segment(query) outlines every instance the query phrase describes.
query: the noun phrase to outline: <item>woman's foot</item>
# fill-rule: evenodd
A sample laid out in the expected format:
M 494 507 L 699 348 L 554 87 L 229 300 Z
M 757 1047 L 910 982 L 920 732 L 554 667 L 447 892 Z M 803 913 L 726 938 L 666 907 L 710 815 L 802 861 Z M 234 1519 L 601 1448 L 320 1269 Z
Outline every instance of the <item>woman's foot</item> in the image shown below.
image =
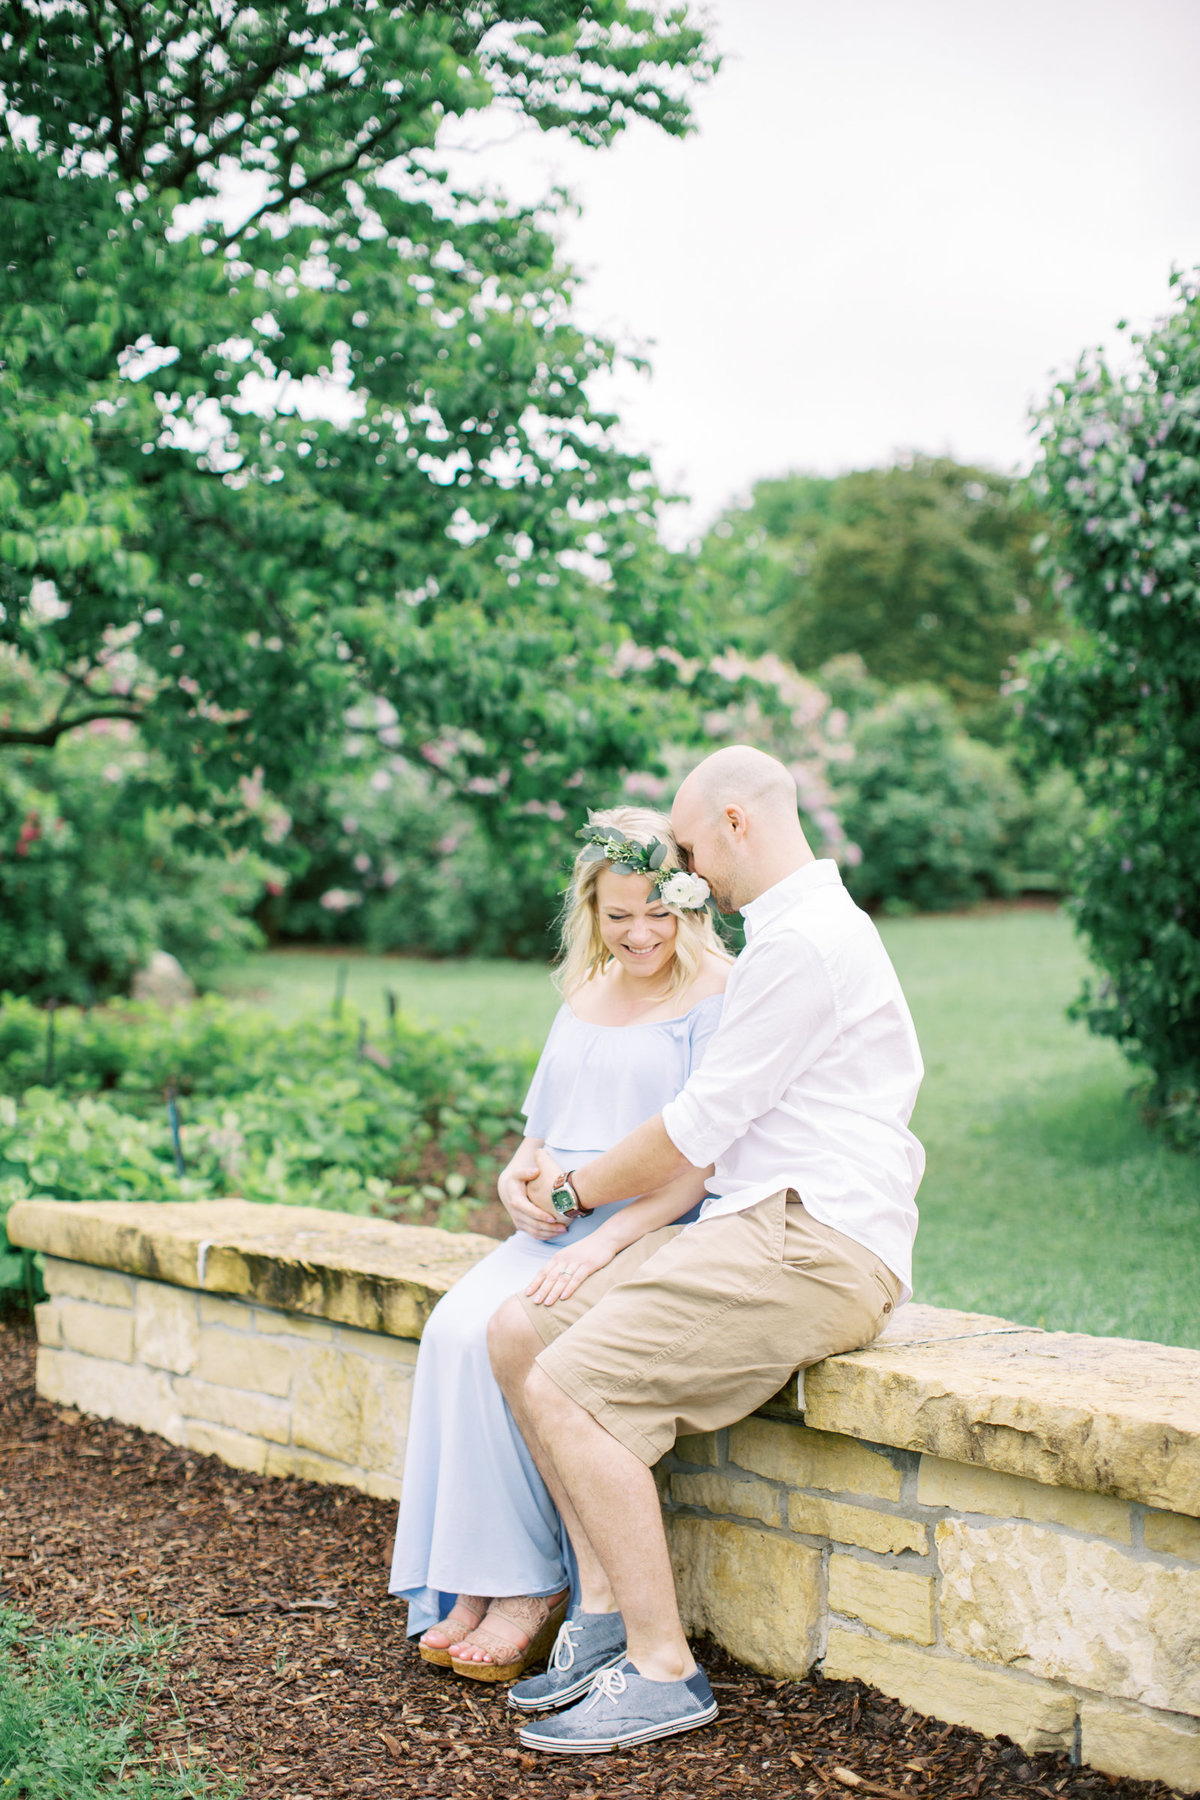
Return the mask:
M 450 1648 L 450 1660 L 455 1672 L 469 1678 L 489 1682 L 515 1679 L 530 1664 L 548 1653 L 566 1612 L 569 1590 L 564 1588 L 558 1595 L 504 1597 L 493 1600 L 482 1623 Z
M 418 1648 L 422 1659 L 440 1666 L 451 1666 L 451 1648 L 480 1625 L 486 1614 L 490 1603 L 488 1597 L 460 1594 L 449 1614 L 423 1634 L 418 1641 Z

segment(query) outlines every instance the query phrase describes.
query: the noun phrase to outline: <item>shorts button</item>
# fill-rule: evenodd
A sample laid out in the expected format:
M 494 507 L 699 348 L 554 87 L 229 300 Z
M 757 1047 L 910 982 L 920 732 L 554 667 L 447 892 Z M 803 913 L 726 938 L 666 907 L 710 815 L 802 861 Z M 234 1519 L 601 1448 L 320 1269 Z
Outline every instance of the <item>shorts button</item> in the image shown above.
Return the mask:
M 884 1303 L 883 1311 L 885 1315 L 892 1311 L 892 1303 L 888 1301 Z

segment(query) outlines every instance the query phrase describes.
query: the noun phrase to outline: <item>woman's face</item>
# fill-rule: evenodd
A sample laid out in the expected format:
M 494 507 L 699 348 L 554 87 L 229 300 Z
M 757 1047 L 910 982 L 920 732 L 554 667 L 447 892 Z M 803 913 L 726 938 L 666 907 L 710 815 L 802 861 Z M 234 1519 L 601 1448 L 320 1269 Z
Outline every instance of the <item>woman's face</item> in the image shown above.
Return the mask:
M 648 979 L 667 974 L 674 957 L 677 919 L 660 900 L 657 890 L 649 880 L 639 875 L 623 875 L 608 866 L 598 877 L 595 890 L 598 924 L 603 943 L 625 973 L 637 979 Z

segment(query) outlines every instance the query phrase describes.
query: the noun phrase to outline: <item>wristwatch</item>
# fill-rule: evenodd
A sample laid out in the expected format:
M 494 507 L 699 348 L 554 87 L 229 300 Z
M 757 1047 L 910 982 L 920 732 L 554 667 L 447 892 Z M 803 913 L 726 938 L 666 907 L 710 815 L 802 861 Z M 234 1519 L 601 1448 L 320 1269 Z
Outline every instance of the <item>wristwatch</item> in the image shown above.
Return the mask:
M 573 1171 L 560 1173 L 551 1190 L 549 1198 L 552 1209 L 561 1220 L 568 1223 L 581 1216 L 587 1216 L 593 1209 L 582 1204 L 573 1183 Z

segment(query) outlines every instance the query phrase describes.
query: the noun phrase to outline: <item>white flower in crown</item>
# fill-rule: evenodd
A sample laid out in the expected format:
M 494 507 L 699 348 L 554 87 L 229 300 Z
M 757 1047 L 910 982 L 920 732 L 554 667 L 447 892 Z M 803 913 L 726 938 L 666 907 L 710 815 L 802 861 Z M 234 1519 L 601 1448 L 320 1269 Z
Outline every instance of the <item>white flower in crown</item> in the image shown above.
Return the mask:
M 708 884 L 702 877 L 683 871 L 678 871 L 668 876 L 660 885 L 660 896 L 664 904 L 684 910 L 700 910 L 709 899 L 710 891 Z

